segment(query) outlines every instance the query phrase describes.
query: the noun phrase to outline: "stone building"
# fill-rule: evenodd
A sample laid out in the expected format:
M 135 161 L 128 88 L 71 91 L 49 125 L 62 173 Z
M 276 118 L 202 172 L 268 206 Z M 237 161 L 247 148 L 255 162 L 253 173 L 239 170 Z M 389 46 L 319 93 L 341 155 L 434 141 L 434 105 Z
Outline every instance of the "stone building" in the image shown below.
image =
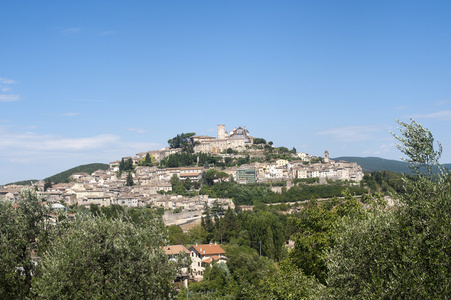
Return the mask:
M 220 153 L 225 151 L 229 148 L 236 150 L 243 150 L 247 146 L 253 145 L 253 140 L 254 138 L 249 135 L 249 131 L 245 128 L 240 127 L 232 129 L 228 134 L 225 129 L 225 125 L 219 124 L 217 127 L 217 138 L 212 137 L 208 136 L 193 136 L 191 140 L 194 145 L 194 149 L 195 153 Z

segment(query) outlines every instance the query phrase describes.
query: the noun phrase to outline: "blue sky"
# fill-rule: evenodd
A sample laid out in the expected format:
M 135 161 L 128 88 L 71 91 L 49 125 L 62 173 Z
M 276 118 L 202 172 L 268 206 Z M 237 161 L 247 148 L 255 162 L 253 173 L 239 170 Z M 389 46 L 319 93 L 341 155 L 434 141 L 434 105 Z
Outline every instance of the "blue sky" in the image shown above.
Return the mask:
M 327 149 L 331 156 L 375 156 L 398 160 L 401 154 L 394 146 L 395 141 L 388 131 L 397 129 L 396 118 L 405 121 L 412 118 L 430 129 L 443 146 L 442 163 L 451 163 L 451 1 L 147 1 L 19 1 L 3 1 L 0 15 L 0 184 L 27 179 L 41 179 L 75 166 L 95 162 L 107 163 L 128 155 L 164 147 L 168 139 L 183 131 L 216 136 L 216 124 L 225 124 L 227 130 L 246 125 L 252 135 L 273 141 L 276 146 L 284 146 L 319 156 Z

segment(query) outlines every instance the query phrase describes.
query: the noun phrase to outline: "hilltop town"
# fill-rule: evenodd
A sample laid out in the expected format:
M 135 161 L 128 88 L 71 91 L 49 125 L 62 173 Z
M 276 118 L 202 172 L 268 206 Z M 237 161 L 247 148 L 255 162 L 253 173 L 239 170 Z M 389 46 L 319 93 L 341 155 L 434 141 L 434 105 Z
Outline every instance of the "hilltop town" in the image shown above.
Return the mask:
M 363 179 L 362 168 L 356 163 L 331 160 L 327 149 L 322 158 L 282 147 L 277 148 L 262 138 L 252 137 L 246 127 L 238 127 L 227 132 L 224 125 L 217 125 L 217 137 L 205 136 L 198 136 L 193 133 L 179 135 L 169 141 L 170 146 L 162 149 L 143 152 L 111 162 L 109 170 L 98 170 L 92 173 L 76 173 L 70 176 L 70 183 L 60 183 L 47 186 L 44 181 L 33 183 L 39 194 L 50 203 L 62 203 L 79 206 L 108 206 L 113 204 L 131 207 L 151 206 L 165 209 L 164 219 L 166 224 L 178 224 L 200 218 L 203 210 L 214 205 L 220 205 L 223 209 L 236 208 L 232 198 L 213 198 L 198 193 L 203 177 L 211 170 L 216 170 L 212 181 L 233 181 L 240 184 L 261 183 L 277 183 L 284 182 L 289 190 L 295 179 L 316 179 L 321 183 L 340 180 L 358 183 Z M 17 196 L 22 186 L 9 185 L 0 190 L 0 196 L 13 199 Z M 187 185 L 192 193 L 181 195 L 174 190 L 174 181 Z M 190 166 L 177 166 L 177 159 L 184 155 L 196 159 Z M 280 184 L 273 187 L 273 192 L 281 192 Z

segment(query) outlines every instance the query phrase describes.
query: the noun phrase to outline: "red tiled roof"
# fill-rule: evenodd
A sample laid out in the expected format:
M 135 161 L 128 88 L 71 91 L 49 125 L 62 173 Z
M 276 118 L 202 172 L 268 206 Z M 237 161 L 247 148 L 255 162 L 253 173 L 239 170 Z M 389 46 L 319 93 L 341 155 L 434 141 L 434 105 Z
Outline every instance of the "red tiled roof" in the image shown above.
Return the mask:
M 217 244 L 203 244 L 199 245 L 194 245 L 189 249 L 193 248 L 199 253 L 202 255 L 208 255 L 223 254 L 227 253 Z
M 170 245 L 168 246 L 164 246 L 164 250 L 166 255 L 168 255 L 179 254 L 180 252 L 189 254 L 190 253 L 187 248 L 182 245 Z

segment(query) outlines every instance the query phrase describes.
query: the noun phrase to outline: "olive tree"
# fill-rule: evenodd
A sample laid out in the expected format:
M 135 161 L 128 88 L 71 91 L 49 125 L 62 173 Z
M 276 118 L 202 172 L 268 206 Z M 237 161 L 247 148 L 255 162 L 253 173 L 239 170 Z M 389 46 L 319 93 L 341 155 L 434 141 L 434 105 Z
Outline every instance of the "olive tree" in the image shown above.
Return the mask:
M 442 145 L 437 141 L 438 150 L 434 151 L 434 138 L 431 132 L 426 128 L 412 119 L 411 118 L 409 123 L 396 120 L 401 127 L 399 129 L 402 135 L 398 135 L 392 132 L 390 133 L 400 142 L 395 144 L 398 149 L 407 157 L 402 159 L 410 164 L 411 167 L 416 171 L 418 171 L 419 167 L 426 167 L 428 175 L 431 175 L 433 165 L 438 163 L 442 153 Z
M 435 152 L 432 146 L 433 138 L 429 131 L 412 120 L 412 124 L 399 122 L 407 128 L 403 131 L 404 139 L 397 139 L 404 143 L 399 147 L 409 158 L 405 159 L 413 164 L 422 164 L 428 168 L 428 176 L 418 172 L 416 177 L 404 177 L 404 192 L 399 195 L 398 203 L 395 207 L 370 209 L 363 219 L 343 219 L 340 229 L 341 234 L 336 237 L 334 247 L 327 252 L 327 267 L 329 271 L 327 281 L 330 298 L 366 299 L 447 299 L 451 292 L 451 174 L 445 171 L 432 181 L 430 174 L 432 165 L 437 162 L 442 150 Z
M 22 299 L 28 297 L 31 286 L 33 277 L 37 275 L 36 270 L 36 260 L 47 244 L 53 228 L 46 223 L 46 216 L 48 211 L 34 190 L 28 189 L 23 189 L 16 200 L 0 199 L 0 294 L 2 299 Z
M 171 282 L 175 278 L 176 270 L 176 264 L 168 260 L 161 247 L 166 241 L 161 219 L 156 219 L 145 226 L 141 226 L 124 217 L 120 218 L 107 218 L 101 215 L 96 217 L 85 215 L 61 224 L 60 236 L 54 240 L 50 248 L 43 254 L 39 266 L 40 276 L 36 277 L 32 289 L 37 299 L 168 299 L 173 291 Z

